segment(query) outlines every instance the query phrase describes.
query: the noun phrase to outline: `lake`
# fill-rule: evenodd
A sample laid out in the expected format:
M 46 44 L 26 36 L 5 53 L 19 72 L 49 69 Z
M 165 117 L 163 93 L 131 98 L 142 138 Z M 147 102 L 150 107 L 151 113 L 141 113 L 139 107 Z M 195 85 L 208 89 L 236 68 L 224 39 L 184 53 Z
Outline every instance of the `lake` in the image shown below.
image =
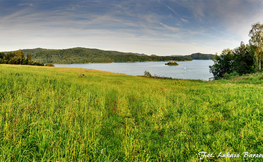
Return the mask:
M 144 71 L 148 71 L 149 72 L 153 75 L 155 75 L 163 77 L 170 77 L 180 79 L 189 79 L 210 80 L 208 79 L 214 76 L 209 72 L 209 65 L 213 65 L 214 62 L 211 60 L 194 60 L 192 61 L 175 61 L 180 65 L 176 66 L 168 66 L 164 64 L 168 62 L 169 61 L 149 62 L 139 62 L 129 63 L 125 62 L 121 63 L 102 63 L 80 64 L 54 64 L 56 68 L 57 67 L 73 67 L 91 69 L 106 71 L 117 73 L 121 73 L 135 76 L 138 75 L 144 75 Z

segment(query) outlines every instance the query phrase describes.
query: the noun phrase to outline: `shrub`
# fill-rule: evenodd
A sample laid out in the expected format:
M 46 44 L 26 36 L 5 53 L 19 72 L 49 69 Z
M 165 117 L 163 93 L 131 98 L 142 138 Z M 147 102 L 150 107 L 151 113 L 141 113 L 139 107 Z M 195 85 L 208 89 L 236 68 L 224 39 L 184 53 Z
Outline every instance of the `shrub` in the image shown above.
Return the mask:
M 224 79 L 231 79 L 235 77 L 239 76 L 239 73 L 235 71 L 233 71 L 233 72 L 229 74 L 227 73 L 224 74 Z
M 153 76 L 149 73 L 151 72 L 145 71 L 144 74 L 145 77 L 151 77 Z
M 52 63 L 47 63 L 46 66 L 54 67 L 54 64 Z

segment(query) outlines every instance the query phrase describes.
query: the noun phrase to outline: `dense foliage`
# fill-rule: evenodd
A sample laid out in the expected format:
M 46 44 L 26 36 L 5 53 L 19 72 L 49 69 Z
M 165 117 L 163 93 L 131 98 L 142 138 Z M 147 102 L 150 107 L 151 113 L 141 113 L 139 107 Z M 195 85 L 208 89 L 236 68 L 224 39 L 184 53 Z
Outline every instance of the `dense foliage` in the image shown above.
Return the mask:
M 254 52 L 254 48 L 253 46 L 245 45 L 242 41 L 239 47 L 233 50 L 233 61 L 234 59 L 233 66 L 233 71 L 235 71 L 240 75 L 251 73 L 255 72 L 255 63 Z
M 249 35 L 251 36 L 250 43 L 250 44 L 245 45 L 242 41 L 240 45 L 240 46 L 235 49 L 231 50 L 230 49 L 226 49 L 222 51 L 221 55 L 216 55 L 214 59 L 214 64 L 213 66 L 209 66 L 210 68 L 210 72 L 214 75 L 214 79 L 218 79 L 223 77 L 227 74 L 228 75 L 232 73 L 234 74 L 241 75 L 255 72 L 257 70 L 261 71 L 261 66 L 263 51 L 262 52 L 263 46 L 263 26 L 258 23 L 257 23 L 253 25 L 252 24 L 252 29 L 250 30 Z
M 0 64 L 14 64 L 31 65 L 35 65 L 44 66 L 44 64 L 42 63 L 32 61 L 32 57 L 31 53 L 27 53 L 27 58 L 25 58 L 25 56 L 22 50 L 21 50 L 14 52 L 10 52 L 6 53 L 2 52 L 0 54 Z
M 240 47 L 237 48 L 233 50 L 227 49 L 223 50 L 221 54 L 222 55 L 216 55 L 214 61 L 214 65 L 210 66 L 210 72 L 214 75 L 214 79 L 218 79 L 223 77 L 225 74 L 229 74 L 235 72 L 240 75 L 251 73 L 255 71 L 253 47 L 252 47 L 248 45 L 244 45 L 242 41 Z

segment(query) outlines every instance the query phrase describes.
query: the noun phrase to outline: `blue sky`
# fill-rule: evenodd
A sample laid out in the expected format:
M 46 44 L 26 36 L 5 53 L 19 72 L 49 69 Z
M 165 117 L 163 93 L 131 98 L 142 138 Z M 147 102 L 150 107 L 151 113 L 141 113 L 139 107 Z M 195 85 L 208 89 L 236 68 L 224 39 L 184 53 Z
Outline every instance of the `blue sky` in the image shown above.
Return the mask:
M 118 51 L 162 55 L 185 55 L 198 52 L 215 54 L 220 53 L 223 49 L 228 48 L 232 49 L 240 45 L 240 42 L 248 43 L 249 38 L 248 35 L 251 25 L 257 22 L 263 23 L 263 0 L 0 0 L 0 51 L 5 51 L 40 47 L 44 48 L 61 49 L 76 47 L 96 48 L 107 50 L 116 50 Z

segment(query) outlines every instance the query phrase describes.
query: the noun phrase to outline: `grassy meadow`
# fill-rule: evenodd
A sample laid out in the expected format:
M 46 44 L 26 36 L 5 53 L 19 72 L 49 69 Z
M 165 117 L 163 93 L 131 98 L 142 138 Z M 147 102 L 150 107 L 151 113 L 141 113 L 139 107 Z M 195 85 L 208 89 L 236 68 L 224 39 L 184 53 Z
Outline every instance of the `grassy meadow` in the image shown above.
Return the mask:
M 86 69 L 72 68 L 42 67 L 15 65 L 0 65 L 0 161 L 7 161 L 99 161 L 103 162 L 132 161 L 200 161 L 199 152 L 203 151 L 214 154 L 212 158 L 204 158 L 203 161 L 239 161 L 244 160 L 263 161 L 263 158 L 252 158 L 244 157 L 243 151 L 252 154 L 263 154 L 263 85 L 263 75 L 259 73 L 252 75 L 235 78 L 231 80 L 203 81 L 146 78 Z M 216 158 L 220 152 L 241 155 L 237 158 Z M 86 75 L 81 77 L 79 73 Z

